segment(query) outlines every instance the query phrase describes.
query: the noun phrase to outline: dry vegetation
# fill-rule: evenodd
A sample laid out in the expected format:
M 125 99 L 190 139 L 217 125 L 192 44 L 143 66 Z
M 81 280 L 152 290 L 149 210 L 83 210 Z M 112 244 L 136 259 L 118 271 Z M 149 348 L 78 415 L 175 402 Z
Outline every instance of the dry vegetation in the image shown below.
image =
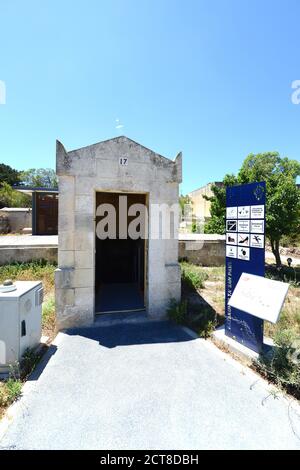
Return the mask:
M 185 273 L 189 270 L 199 274 L 202 280 L 201 287 L 194 287 L 194 293 L 183 285 L 183 292 L 184 298 L 189 300 L 194 298 L 196 290 L 199 296 L 199 303 L 202 299 L 214 309 L 219 317 L 224 316 L 225 308 L 224 294 L 225 282 L 225 267 L 205 267 L 195 266 L 188 263 L 182 263 Z M 292 273 L 289 278 L 291 282 L 289 290 L 279 322 L 276 326 L 265 321 L 265 335 L 273 338 L 278 329 L 292 329 L 295 333 L 300 335 L 300 284 L 296 283 Z M 278 278 L 278 276 L 272 276 L 269 272 L 268 277 Z M 289 281 L 286 277 L 284 280 Z

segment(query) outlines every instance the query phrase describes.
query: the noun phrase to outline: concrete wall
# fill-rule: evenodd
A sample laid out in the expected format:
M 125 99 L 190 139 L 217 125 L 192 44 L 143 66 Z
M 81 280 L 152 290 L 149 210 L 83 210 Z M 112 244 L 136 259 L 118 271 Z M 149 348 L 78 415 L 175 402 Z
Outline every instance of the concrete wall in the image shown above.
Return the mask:
M 0 210 L 0 215 L 5 215 L 9 218 L 10 232 L 21 232 L 23 228 L 32 228 L 32 212 L 30 208 L 4 208 Z
M 197 265 L 206 266 L 223 266 L 225 262 L 225 237 L 220 235 L 188 234 L 181 234 L 179 241 L 179 259 L 185 259 L 188 261 Z
M 40 247 L 31 246 L 17 247 L 0 247 L 0 266 L 16 262 L 27 262 L 39 260 L 43 259 L 51 262 L 57 262 L 57 247 L 46 246 Z
M 149 230 L 153 230 L 152 204 L 159 203 L 173 204 L 178 202 L 178 191 L 181 180 L 181 153 L 173 161 L 161 156 L 125 137 L 119 137 L 67 153 L 62 144 L 57 141 L 57 173 L 59 177 L 59 222 L 58 226 L 59 236 L 58 262 L 59 268 L 56 273 L 56 302 L 57 322 L 59 328 L 80 325 L 90 325 L 94 320 L 95 234 L 95 209 L 96 191 L 133 192 L 147 193 L 149 202 Z M 146 304 L 148 315 L 155 317 L 163 317 L 171 298 L 180 299 L 180 268 L 178 262 L 178 241 L 177 236 L 172 240 L 161 240 L 149 239 L 147 254 L 147 273 Z M 122 167 L 119 163 L 120 157 L 128 157 L 128 165 Z
M 218 238 L 214 235 L 205 235 L 206 239 L 203 243 L 191 238 L 185 239 L 188 236 L 181 233 L 179 243 L 179 259 L 186 259 L 190 262 L 200 265 L 207 266 L 220 266 L 224 265 L 225 255 L 225 240 L 222 238 Z M 57 262 L 58 257 L 58 248 L 54 246 L 41 246 L 43 247 L 27 246 L 10 246 L 0 247 L 0 265 L 7 264 L 13 262 L 26 262 L 34 260 L 44 259 L 53 262 Z M 87 258 L 86 263 L 90 262 Z

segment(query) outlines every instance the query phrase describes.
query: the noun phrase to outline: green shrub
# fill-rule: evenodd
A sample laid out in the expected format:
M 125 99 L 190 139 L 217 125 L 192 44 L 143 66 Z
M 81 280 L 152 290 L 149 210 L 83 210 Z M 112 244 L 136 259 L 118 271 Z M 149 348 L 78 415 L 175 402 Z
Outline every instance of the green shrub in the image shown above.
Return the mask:
M 180 302 L 176 302 L 173 298 L 170 303 L 168 311 L 167 310 L 169 319 L 177 324 L 186 325 L 188 326 L 198 333 L 199 337 L 204 338 L 208 338 L 216 328 L 217 322 L 216 315 L 214 311 L 210 309 L 207 309 L 204 307 L 199 308 L 198 311 L 193 310 L 192 312 L 188 311 L 188 303 L 186 299 Z
M 196 289 L 196 290 L 204 287 L 204 281 L 208 278 L 208 274 L 199 267 L 190 263 L 182 262 L 181 265 L 182 272 L 181 277 L 183 283 L 187 288 L 192 289 Z
M 273 266 L 268 265 L 266 268 L 266 272 L 265 277 L 269 278 L 270 279 L 282 281 L 290 284 L 291 286 L 296 287 L 300 287 L 300 268 L 299 266 L 293 267 L 283 266 L 279 269 Z
M 13 189 L 12 188 L 8 183 L 4 182 L 3 182 L 0 187 L 0 207 L 31 207 L 31 197 L 27 195 Z
M 21 394 L 22 387 L 22 383 L 18 378 L 18 380 L 11 378 L 6 382 L 7 395 L 9 403 L 11 403 L 17 399 Z
M 216 327 L 217 323 L 215 316 L 213 315 L 209 312 L 204 311 L 200 318 L 199 323 L 198 332 L 199 336 L 206 339 L 211 336 Z
M 43 329 L 55 331 L 55 323 L 56 319 L 55 312 L 55 299 L 54 294 L 50 294 L 48 298 L 46 298 L 43 304 L 42 309 L 42 321 Z
M 22 378 L 28 376 L 33 370 L 39 361 L 40 357 L 39 356 L 35 351 L 31 349 L 27 349 L 24 354 L 22 358 L 21 364 L 21 368 Z
M 187 301 L 176 302 L 176 300 L 172 299 L 170 303 L 170 305 L 167 311 L 169 319 L 174 322 L 178 324 L 184 324 L 186 320 L 187 316 Z
M 54 295 L 50 295 L 48 299 L 45 300 L 42 307 L 42 315 L 43 321 L 48 321 L 55 313 L 55 300 Z
M 6 382 L 4 382 L 0 383 L 0 407 L 4 408 L 4 407 L 8 406 L 12 403 L 18 398 L 20 397 L 22 388 L 22 383 L 20 379 L 9 378 Z

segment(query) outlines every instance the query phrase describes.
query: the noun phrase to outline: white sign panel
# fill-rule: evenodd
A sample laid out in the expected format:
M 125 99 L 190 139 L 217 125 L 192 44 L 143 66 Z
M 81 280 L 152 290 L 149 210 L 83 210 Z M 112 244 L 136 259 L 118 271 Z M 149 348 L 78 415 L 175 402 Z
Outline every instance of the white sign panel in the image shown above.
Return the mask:
M 226 210 L 226 216 L 229 220 L 231 218 L 233 219 L 237 218 L 237 207 L 227 207 Z
M 250 221 L 248 220 L 238 220 L 238 232 L 242 232 L 249 233 L 250 231 Z
M 251 207 L 251 218 L 256 219 L 263 219 L 264 217 L 264 205 L 254 205 L 252 206 Z
M 264 235 L 258 234 L 251 234 L 250 245 L 253 248 L 264 248 Z
M 250 206 L 239 206 L 238 209 L 238 218 L 241 219 L 249 219 L 250 217 Z
M 263 234 L 264 232 L 264 220 L 251 220 L 251 232 L 254 233 Z
M 250 236 L 249 234 L 239 233 L 238 236 L 238 245 L 240 246 L 244 246 L 249 247 L 250 243 Z
M 226 245 L 226 257 L 235 258 L 237 258 L 237 247 L 235 246 Z
M 235 245 L 237 245 L 237 233 L 227 233 L 226 236 L 226 244 Z
M 248 248 L 238 247 L 238 259 L 246 261 L 249 261 L 250 259 L 250 249 Z
M 242 273 L 240 278 L 228 303 L 232 307 L 236 308 L 250 314 L 273 323 L 277 323 L 289 286 L 289 284 L 246 273 Z

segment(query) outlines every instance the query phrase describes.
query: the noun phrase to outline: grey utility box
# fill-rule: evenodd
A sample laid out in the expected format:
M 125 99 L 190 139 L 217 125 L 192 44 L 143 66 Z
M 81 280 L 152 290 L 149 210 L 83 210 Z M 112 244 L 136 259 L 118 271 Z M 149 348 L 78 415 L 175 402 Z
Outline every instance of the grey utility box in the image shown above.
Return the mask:
M 39 344 L 41 337 L 41 323 L 42 313 L 43 291 L 42 283 L 38 281 L 15 281 L 16 290 L 8 292 L 0 292 L 0 374 L 7 374 L 9 367 L 19 361 L 23 355 L 26 349 L 35 347 Z

